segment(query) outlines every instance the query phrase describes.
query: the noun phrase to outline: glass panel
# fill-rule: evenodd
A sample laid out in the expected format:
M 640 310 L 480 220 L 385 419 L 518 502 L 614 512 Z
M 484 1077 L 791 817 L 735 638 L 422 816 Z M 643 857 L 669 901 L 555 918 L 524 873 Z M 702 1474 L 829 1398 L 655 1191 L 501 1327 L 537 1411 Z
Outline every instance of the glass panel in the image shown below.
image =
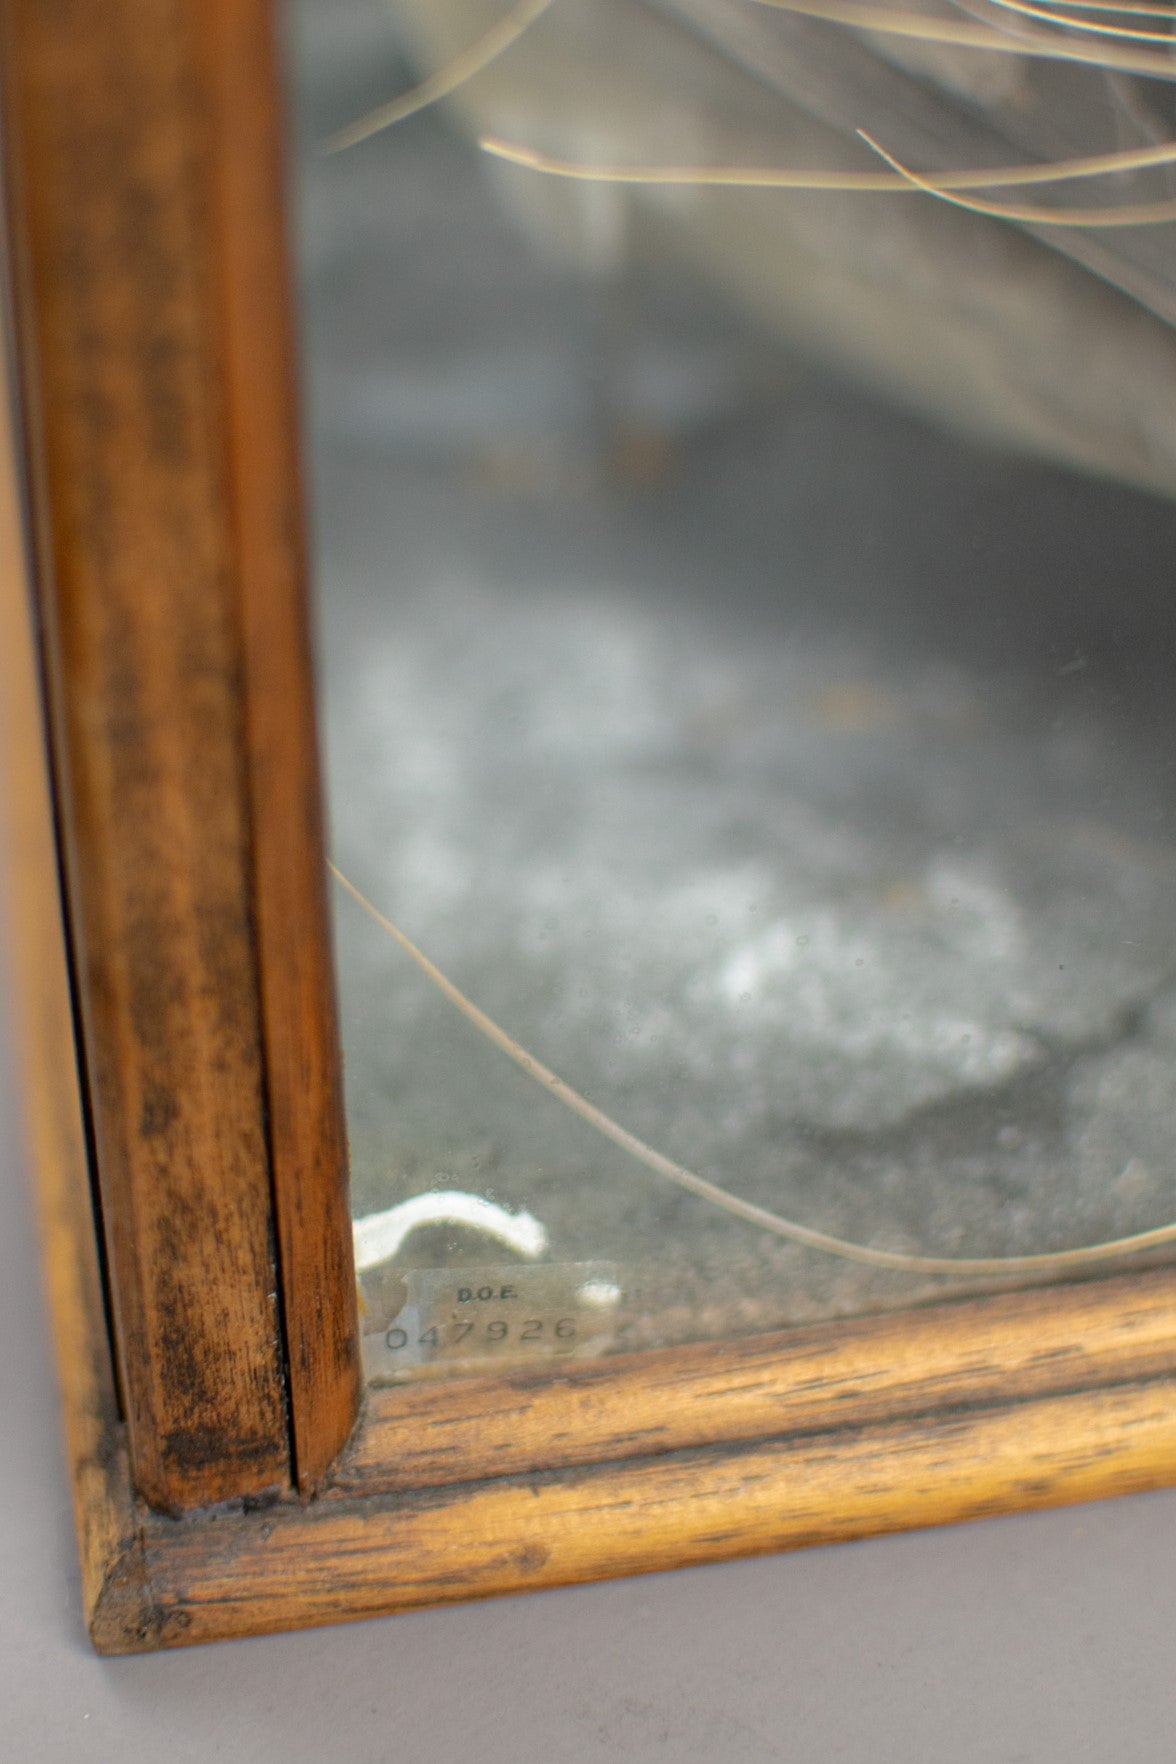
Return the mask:
M 308 0 L 293 8 L 301 265 L 315 506 L 321 669 L 333 850 L 342 874 L 492 1021 L 464 1010 L 340 881 L 336 929 L 368 1371 L 381 1379 L 734 1335 L 1108 1266 L 1109 1260 L 1001 1267 L 1163 1226 L 1175 1216 L 1176 1038 L 1171 562 L 1176 546 L 1176 257 L 1166 16 L 1052 25 L 1004 5 L 920 8 L 929 35 L 869 32 L 744 0 L 394 0 Z M 338 131 L 441 70 L 454 94 L 341 149 Z M 852 188 L 747 187 L 757 168 L 817 173 Z M 644 182 L 558 174 L 601 166 L 646 169 Z M 1008 174 L 1093 158 L 1063 182 Z M 812 1248 L 789 1222 L 842 1241 Z

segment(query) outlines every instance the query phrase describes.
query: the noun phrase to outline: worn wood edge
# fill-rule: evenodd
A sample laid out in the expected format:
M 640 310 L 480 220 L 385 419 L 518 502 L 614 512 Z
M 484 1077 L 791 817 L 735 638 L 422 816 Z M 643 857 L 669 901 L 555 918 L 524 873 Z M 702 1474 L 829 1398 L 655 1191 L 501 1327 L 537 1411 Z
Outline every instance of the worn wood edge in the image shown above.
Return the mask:
M 171 1522 L 153 1515 L 143 1522 L 136 1583 L 112 1588 L 94 1629 L 99 1645 L 115 1653 L 220 1640 L 802 1547 L 1154 1489 L 1176 1476 L 1176 1394 L 1168 1377 L 1122 1386 L 890 1423 L 491 1481 L 425 1493 L 284 1505 L 247 1513 L 211 1513 Z
M 11 391 L 4 352 L 0 348 L 0 654 L 4 659 L 4 690 L 0 698 L 0 851 L 6 862 L 3 927 L 15 1009 L 15 1057 L 23 1104 L 24 1147 L 33 1178 L 41 1234 L 44 1280 L 53 1328 L 72 1501 L 79 1548 L 83 1614 L 89 1626 L 99 1625 L 112 1582 L 133 1572 L 142 1554 L 130 1497 L 129 1470 L 122 1442 L 103 1303 L 57 874 L 57 859 L 13 432 Z
M 192 512 L 184 495 L 157 494 L 159 472 L 209 469 L 210 499 L 216 502 L 216 466 L 202 445 L 224 428 L 214 415 L 189 458 L 179 446 L 186 399 L 210 410 L 218 397 L 217 372 L 193 372 L 191 350 L 167 330 L 189 322 L 207 343 L 211 334 L 196 285 L 204 258 L 199 251 L 176 252 L 155 226 L 202 236 L 191 211 L 205 195 L 200 180 L 208 110 L 174 64 L 193 48 L 183 31 L 199 17 L 190 0 L 122 0 L 98 22 L 73 0 L 47 11 L 23 0 L 11 0 L 0 10 L 7 74 L 5 122 L 21 200 L 15 204 L 22 347 L 39 554 L 38 589 L 47 594 L 46 644 L 59 788 L 73 807 L 62 823 L 71 910 L 110 881 L 108 896 L 123 904 L 130 853 L 123 851 L 102 869 L 90 848 L 79 856 L 78 778 L 85 755 L 90 785 L 106 760 L 117 772 L 128 751 L 129 694 L 117 692 L 102 753 L 86 692 L 62 690 L 64 638 L 84 648 L 91 634 L 83 618 L 52 617 L 62 581 L 97 568 L 111 569 L 149 618 L 131 619 L 127 629 L 167 652 L 140 676 L 152 705 L 167 701 L 170 664 L 178 659 L 186 680 L 182 697 L 202 724 L 194 742 L 169 747 L 158 775 L 171 779 L 177 752 L 186 777 L 198 777 L 217 814 L 189 813 L 180 831 L 164 829 L 165 860 L 140 851 L 133 867 L 156 897 L 161 881 L 171 877 L 179 919 L 192 934 L 183 944 L 165 930 L 158 943 L 171 960 L 166 975 L 150 964 L 130 978 L 118 967 L 119 1000 L 135 986 L 175 1003 L 172 986 L 187 957 L 207 966 L 209 952 L 234 943 L 243 957 L 232 983 L 226 985 L 227 955 L 213 984 L 189 986 L 188 1009 L 171 1011 L 173 1023 L 207 1044 L 210 1018 L 217 1017 L 210 1058 L 195 1061 L 218 1104 L 210 1109 L 195 1086 L 148 1082 L 142 1099 L 129 1093 L 153 1076 L 151 1060 L 124 1059 L 126 1042 L 87 1030 L 92 1099 L 102 1149 L 107 1248 L 123 1274 L 113 1291 L 137 1479 L 159 1504 L 170 1508 L 287 1483 L 289 1470 L 284 1374 L 271 1252 L 268 1154 L 264 1143 L 258 1010 L 230 1026 L 231 998 L 240 1004 L 255 981 L 247 857 L 242 844 L 238 892 L 229 900 L 218 879 L 213 832 L 223 836 L 245 784 L 239 741 L 230 764 L 241 764 L 240 786 L 216 793 L 210 743 L 202 718 L 210 692 L 232 697 L 239 664 L 228 632 L 216 632 L 214 663 L 162 618 L 164 595 L 151 593 L 157 575 L 172 601 L 212 543 L 206 532 L 192 548 L 172 545 L 171 568 L 160 569 L 156 545 L 160 511 L 182 526 Z M 207 1243 L 208 1229 L 180 1232 L 149 1203 L 153 1185 L 137 1179 L 189 1156 L 192 1121 L 199 1115 L 205 1155 L 189 1158 L 182 1201 L 187 1208 L 203 1207 L 218 1238 L 218 1254 L 204 1258 L 197 1281 L 154 1280 L 162 1237 L 183 1251 Z M 119 377 L 141 344 L 144 395 L 168 432 L 158 448 L 117 429 L 121 406 L 102 375 L 108 368 Z M 100 511 L 109 525 L 116 504 L 131 522 L 104 551 L 103 532 L 72 545 L 70 570 L 62 573 L 56 526 Z M 94 936 L 82 910 L 73 922 L 79 968 L 105 961 L 104 983 L 129 942 L 124 927 Z M 196 1363 L 207 1318 L 224 1375 L 203 1380 L 204 1413 L 195 1415 L 196 1378 L 177 1380 L 170 1371 L 178 1342 Z M 250 1208 L 220 1209 L 219 1176 L 229 1166 L 237 1178 L 251 1158 L 256 1172 Z M 129 236 L 144 228 L 135 250 L 89 233 L 108 224 L 110 205 L 126 197 L 131 207 Z M 71 287 L 96 264 L 104 267 L 96 285 L 81 289 L 82 317 L 70 305 Z M 53 399 L 47 389 L 79 371 L 83 392 Z M 189 594 L 184 607 L 207 634 L 206 596 Z M 115 992 L 106 984 L 86 986 L 81 998 L 83 1013 Z M 184 903 L 202 887 L 205 912 L 195 924 Z M 125 672 L 125 644 L 98 655 Z M 172 105 L 159 110 L 159 83 L 173 77 Z M 119 274 L 129 301 L 102 300 Z M 115 818 L 98 810 L 98 848 Z M 161 758 L 141 750 L 135 778 L 145 780 L 144 761 Z M 132 810 L 121 818 L 127 828 L 142 828 L 142 818 Z M 77 743 L 67 737 L 70 718 L 84 729 Z M 228 1418 L 214 1440 L 213 1408 Z M 42 251 L 33 250 L 33 221 L 38 216 Z M 138 1021 L 159 1024 L 157 1011 L 138 1013 Z M 137 531 L 135 559 L 122 541 Z M 142 1352 L 141 1341 L 150 1332 L 156 1353 Z M 238 1279 L 230 1278 L 230 1247 L 235 1249 Z M 221 586 L 218 561 L 206 578 Z M 153 1223 L 157 1227 L 145 1254 L 140 1253 Z M 255 1027 L 257 1045 L 241 1050 Z M 171 1110 L 178 1094 L 191 1105 Z M 120 81 L 133 96 L 121 103 Z M 183 789 L 169 800 L 184 807 Z
M 748 1338 L 612 1357 L 577 1365 L 374 1388 L 368 1394 L 365 1424 L 335 1469 L 332 1494 L 413 1489 L 472 1480 L 490 1470 L 496 1476 L 675 1450 L 840 1424 L 860 1424 L 967 1403 L 988 1403 L 1100 1386 L 1176 1370 L 1176 1269 L 1017 1292 Z
M 310 635 L 290 269 L 285 233 L 284 132 L 274 11 L 270 0 L 208 0 L 209 74 L 217 99 L 220 300 L 223 321 L 230 488 L 236 524 L 255 901 L 268 1101 L 268 1124 L 296 1477 L 304 1493 L 319 1486 L 354 1425 L 362 1392 L 340 1051 L 336 1015 Z

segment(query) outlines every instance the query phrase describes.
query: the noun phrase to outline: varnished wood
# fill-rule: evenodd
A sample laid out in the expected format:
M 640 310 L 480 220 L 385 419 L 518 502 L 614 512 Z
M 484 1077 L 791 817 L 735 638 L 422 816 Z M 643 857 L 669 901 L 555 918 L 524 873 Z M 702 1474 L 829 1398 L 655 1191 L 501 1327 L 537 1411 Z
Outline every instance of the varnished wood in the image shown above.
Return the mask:
M 115 1652 L 293 1627 L 1155 1487 L 1176 1479 L 1176 1276 L 1165 1271 L 941 1306 L 908 1314 L 564 1369 L 374 1391 L 347 1455 L 323 1475 L 355 1394 L 346 1242 L 333 1237 L 315 1278 L 313 1234 L 341 1228 L 341 1139 L 336 1116 L 318 1139 L 314 1120 L 337 1106 L 313 761 L 284 304 L 262 338 L 282 255 L 274 210 L 277 166 L 272 90 L 251 121 L 231 114 L 250 82 L 273 77 L 262 0 L 107 0 L 3 0 L 8 135 L 26 254 L 22 339 L 65 858 L 128 1419 L 120 1420 L 106 1343 L 30 631 L 19 589 L 23 557 L 8 475 L 0 503 L 0 643 L 17 688 L 3 699 L 16 882 L 11 898 L 31 1141 L 40 1184 L 89 1622 L 97 1646 Z M 298 1500 L 286 1451 L 284 1358 L 271 1227 L 281 1247 L 299 1477 L 317 1498 Z M 147 1510 L 134 1491 L 169 1509 L 223 1499 L 178 1518 Z M 289 690 L 299 727 L 283 729 L 279 700 Z
M 95 1639 L 110 1652 L 210 1640 L 658 1569 L 1148 1489 L 1171 1478 L 1176 1461 L 1176 1406 L 1169 1378 L 1112 1389 L 770 1441 L 488 1482 L 447 1491 L 334 1502 L 176 1524 L 152 1519 L 139 1532 L 124 1594 L 114 1580 L 95 1614 Z
M 248 759 L 252 806 L 257 939 L 264 1024 L 267 1094 L 295 1462 L 299 1485 L 306 1489 L 318 1484 L 352 1428 L 359 1400 L 360 1373 L 341 1077 L 326 899 L 324 848 L 308 619 L 288 265 L 285 247 L 281 109 L 270 5 L 231 0 L 202 0 L 217 90 L 221 298 L 224 321 L 229 455 L 243 621 Z
M 64 1404 L 65 1437 L 79 1545 L 83 1605 L 88 1618 L 109 1594 L 108 1577 L 113 1565 L 134 1560 L 134 1521 L 105 1321 L 74 1034 L 38 664 L 31 621 L 32 600 L 14 454 L 7 363 L 0 349 L 0 843 L 3 952 L 16 1032 L 13 1044 L 28 1155 L 35 1171 L 46 1276 Z
M 287 1485 L 290 1474 L 284 1371 L 273 1244 L 242 689 L 242 669 L 220 287 L 217 87 L 209 72 L 209 42 L 191 0 L 7 1 L 3 11 L 14 226 L 21 251 L 20 323 L 38 523 L 37 571 L 50 671 L 68 890 L 121 1379 L 135 1485 L 150 1502 L 170 1510 Z
M 335 1485 L 308 1506 L 288 1498 L 249 1512 L 236 1506 L 176 1520 L 135 1510 L 105 1361 L 76 1106 L 48 1091 L 38 1158 L 83 1545 L 87 1620 L 99 1649 L 114 1654 L 328 1622 L 1055 1504 L 1162 1486 L 1176 1477 L 1176 1389 L 1169 1273 L 949 1306 L 868 1325 L 834 1326 L 769 1343 L 727 1343 L 681 1353 L 637 1355 L 610 1368 L 621 1403 L 608 1460 L 399 1493 L 387 1491 L 388 1420 L 377 1397 Z M 608 1383 L 576 1377 L 530 1382 L 532 1404 L 586 1390 L 602 1405 Z M 704 1391 L 712 1400 L 694 1426 L 714 1442 L 668 1451 L 670 1419 L 684 1439 L 683 1409 L 701 1410 Z M 488 1408 L 457 1379 L 426 1393 L 459 1410 Z M 729 1422 L 756 1435 L 723 1442 L 723 1387 L 735 1396 Z M 599 1415 L 578 1433 L 582 1453 L 606 1443 Z M 567 1452 L 568 1440 L 530 1438 L 531 1451 Z M 488 1438 L 504 1426 L 507 1395 Z M 488 1451 L 482 1470 L 504 1462 Z M 52 902 L 44 924 L 52 942 Z
M 640 1354 L 627 1363 L 627 1435 L 612 1460 L 408 1492 L 381 1492 L 377 1450 L 386 1440 L 383 1422 L 361 1422 L 354 1461 L 331 1490 L 307 1506 L 289 1498 L 250 1512 L 236 1507 L 175 1520 L 133 1509 L 109 1380 L 92 1348 L 100 1332 L 96 1281 L 74 1282 L 93 1254 L 83 1210 L 61 1180 L 51 1134 L 40 1163 L 63 1356 L 91 1347 L 62 1366 L 87 1551 L 87 1615 L 95 1644 L 106 1653 L 132 1652 L 385 1613 L 1064 1503 L 1162 1486 L 1176 1477 L 1176 1406 L 1168 1275 L 928 1310 L 904 1347 L 901 1317 L 877 1333 L 867 1367 L 859 1326 L 825 1330 L 823 1367 L 812 1338 L 772 1365 L 769 1344 L 727 1344 L 694 1351 L 694 1395 L 706 1361 L 712 1396 L 725 1376 L 780 1398 L 761 1411 L 762 1436 L 668 1452 L 641 1435 L 661 1405 L 672 1355 Z M 1081 1297 L 1092 1334 L 1081 1340 L 1045 1323 L 1050 1305 Z M 887 1416 L 887 1352 L 893 1347 L 897 1402 L 922 1403 L 922 1412 Z M 840 1346 L 843 1372 L 823 1397 L 818 1378 L 832 1372 Z M 792 1378 L 806 1359 L 810 1380 L 792 1397 Z M 857 1390 L 844 1380 L 856 1361 Z M 461 1381 L 445 1387 L 460 1403 Z
M 554 1377 L 549 1369 L 415 1383 L 370 1391 L 364 1425 L 334 1474 L 335 1490 L 353 1494 L 415 1489 L 543 1470 L 842 1426 L 857 1426 L 969 1405 L 996 1404 L 1176 1373 L 1176 1271 L 1159 1272 L 998 1296 L 716 1344 L 654 1351 L 570 1366 Z

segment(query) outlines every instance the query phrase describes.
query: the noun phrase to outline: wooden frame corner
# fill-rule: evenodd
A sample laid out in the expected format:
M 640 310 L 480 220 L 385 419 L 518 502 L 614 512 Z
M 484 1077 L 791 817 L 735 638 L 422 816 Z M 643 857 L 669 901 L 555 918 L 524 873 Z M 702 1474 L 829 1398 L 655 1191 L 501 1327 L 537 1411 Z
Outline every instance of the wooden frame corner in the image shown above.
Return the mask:
M 87 1625 L 98 1649 L 114 1654 L 353 1618 L 1155 1488 L 1176 1480 L 1176 1269 L 1167 1267 L 748 1339 L 370 1391 L 357 1425 L 358 1351 L 304 585 L 268 0 L 3 1 L 8 171 L 16 209 L 24 446 L 1 420 L 13 405 L 0 384 L 0 648 L 7 675 L 0 728 L 14 970 L 25 1023 L 19 1050 L 56 1336 Z M 20 495 L 24 464 L 32 473 L 33 545 Z M 99 1249 L 102 1225 L 111 1266 L 109 1307 Z M 139 261 L 117 250 L 133 221 Z

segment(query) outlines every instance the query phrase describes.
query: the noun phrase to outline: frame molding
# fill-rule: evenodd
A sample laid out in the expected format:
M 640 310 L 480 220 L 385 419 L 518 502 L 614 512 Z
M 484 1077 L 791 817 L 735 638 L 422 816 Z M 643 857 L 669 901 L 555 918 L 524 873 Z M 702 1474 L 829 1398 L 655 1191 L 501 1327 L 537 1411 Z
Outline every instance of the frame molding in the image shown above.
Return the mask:
M 1169 1270 L 972 1298 L 721 1342 L 628 1354 L 547 1370 L 431 1380 L 369 1390 L 362 1424 L 332 1472 L 332 1491 L 359 1496 L 468 1483 L 487 1473 L 504 1476 L 690 1450 L 751 1447 L 763 1442 L 1005 1407 L 1045 1398 L 1103 1391 L 1129 1381 L 1149 1381 L 1176 1373 L 1176 1271 Z
M 708 1346 L 650 1352 L 547 1372 L 448 1380 L 373 1391 L 348 1446 L 357 1362 L 321 861 L 285 316 L 264 339 L 267 290 L 285 313 L 280 240 L 273 224 L 278 135 L 272 108 L 232 125 L 229 98 L 273 68 L 266 0 L 113 0 L 101 8 L 4 0 L 0 20 L 10 80 L 8 132 L 37 316 L 22 308 L 40 573 L 54 572 L 45 608 L 56 714 L 55 759 L 71 912 L 64 913 L 20 491 L 20 450 L 0 420 L 0 640 L 10 914 L 32 1158 L 38 1181 L 90 1634 L 102 1652 L 120 1653 L 352 1618 L 1154 1488 L 1176 1480 L 1176 1269 L 1162 1268 Z M 186 618 L 204 594 L 219 595 L 217 710 L 209 724 L 235 793 L 227 872 L 249 910 L 236 913 L 234 956 L 253 1052 L 229 1072 L 252 1149 L 247 1166 L 217 1162 L 219 1139 L 192 1127 L 185 1168 L 268 1245 L 244 1270 L 254 1302 L 270 1296 L 269 1234 L 280 1247 L 287 1352 L 266 1323 L 258 1384 L 237 1383 L 200 1453 L 164 1454 L 160 1428 L 189 1401 L 182 1372 L 126 1311 L 127 1279 L 162 1277 L 142 1211 L 158 1222 L 173 1196 L 176 1167 L 110 1148 L 112 1128 L 98 1125 L 98 1181 L 111 1235 L 118 1359 L 129 1392 L 123 1420 L 106 1329 L 79 1058 L 92 1077 L 105 1057 L 124 1078 L 137 1030 L 133 1011 L 114 1021 L 89 963 L 95 949 L 126 958 L 125 917 L 145 861 L 141 832 L 114 822 L 119 800 L 77 781 L 171 731 L 171 789 L 199 782 L 171 723 L 175 698 L 154 682 L 150 728 L 118 721 L 112 607 L 151 630 L 159 589 Z M 67 173 L 97 128 L 131 128 L 113 109 L 127 74 L 91 95 L 83 72 L 121 43 L 138 75 L 156 79 L 159 43 L 191 55 L 208 107 L 182 105 L 172 122 L 195 133 L 153 160 L 161 113 L 143 100 L 131 159 L 103 149 L 102 186 L 115 209 L 135 196 L 131 168 L 191 197 L 194 176 L 217 225 L 177 240 L 172 268 L 198 290 L 200 349 L 152 367 L 141 345 L 150 325 L 133 265 L 101 270 L 98 235 L 82 235 Z M 202 494 L 220 574 L 156 571 L 144 580 L 127 562 L 166 533 L 180 486 L 131 420 L 149 370 L 198 406 Z M 198 1270 L 218 1266 L 224 1243 L 200 1232 L 183 1257 L 191 1303 L 214 1353 L 224 1318 Z M 112 354 L 130 365 L 120 428 L 105 426 L 98 368 Z M 247 1463 L 230 1448 L 242 1393 L 267 1423 Z M 124 500 L 96 526 L 76 522 L 77 499 L 96 481 Z M 70 671 L 75 619 L 94 634 L 87 672 Z M 282 1402 L 289 1397 L 299 1476 L 290 1478 Z M 106 1100 L 125 1149 L 138 1118 Z M 77 1048 L 71 983 L 84 1004 L 85 1049 Z M 66 919 L 81 938 L 81 959 L 72 977 Z M 173 851 L 157 899 L 178 885 Z M 154 1378 L 162 1409 L 135 1397 Z M 94 862 L 107 880 L 95 903 Z
M 165 1511 L 320 1481 L 355 1420 L 359 1377 L 342 1103 L 323 868 L 280 179 L 282 140 L 269 6 L 261 0 L 6 1 L 0 12 L 6 80 L 4 120 L 38 604 L 73 962 L 119 1369 L 135 1488 Z
M 951 1305 L 919 1312 L 905 1345 L 901 1317 L 699 1349 L 634 1354 L 610 1379 L 607 1363 L 547 1381 L 519 1376 L 469 1394 L 458 1427 L 483 1426 L 477 1398 L 495 1397 L 497 1423 L 514 1434 L 515 1454 L 482 1450 L 479 1476 L 439 1486 L 431 1463 L 390 1471 L 384 1454 L 422 1431 L 393 1414 L 395 1396 L 431 1397 L 453 1424 L 464 1381 L 375 1393 L 336 1475 L 309 1506 L 290 1496 L 247 1509 L 239 1503 L 170 1519 L 133 1500 L 109 1374 L 94 1354 L 76 1356 L 79 1339 L 93 1344 L 100 1319 L 83 1315 L 97 1282 L 75 1283 L 94 1251 L 70 1186 L 43 1163 L 42 1203 L 46 1214 L 91 1639 L 112 1655 L 270 1632 L 1075 1502 L 1166 1486 L 1176 1474 L 1176 1341 L 1171 1273 Z M 745 1437 L 722 1438 L 721 1389 L 743 1383 Z M 570 1424 L 564 1433 L 546 1431 L 559 1407 Z M 896 1349 L 906 1394 L 894 1389 Z M 1046 1336 L 1037 1326 L 1051 1300 Z

